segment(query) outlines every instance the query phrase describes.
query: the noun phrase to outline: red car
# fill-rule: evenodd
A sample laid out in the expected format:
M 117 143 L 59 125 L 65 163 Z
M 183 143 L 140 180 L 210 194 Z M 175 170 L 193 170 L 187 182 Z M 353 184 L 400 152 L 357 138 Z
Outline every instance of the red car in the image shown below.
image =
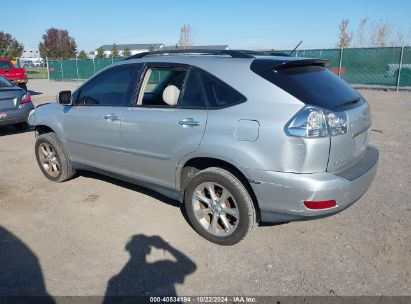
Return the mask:
M 24 68 L 16 68 L 13 63 L 9 60 L 0 58 L 0 75 L 2 75 L 9 80 L 13 82 L 18 84 L 19 86 L 25 90 L 27 90 L 27 86 L 28 78 L 26 72 Z

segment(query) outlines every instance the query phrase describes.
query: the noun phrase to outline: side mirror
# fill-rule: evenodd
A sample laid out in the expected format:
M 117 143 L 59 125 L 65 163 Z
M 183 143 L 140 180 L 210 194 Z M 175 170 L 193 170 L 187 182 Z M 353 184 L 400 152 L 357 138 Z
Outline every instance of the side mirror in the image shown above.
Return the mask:
M 60 91 L 57 95 L 56 102 L 62 105 L 71 105 L 72 103 L 72 95 L 71 91 Z

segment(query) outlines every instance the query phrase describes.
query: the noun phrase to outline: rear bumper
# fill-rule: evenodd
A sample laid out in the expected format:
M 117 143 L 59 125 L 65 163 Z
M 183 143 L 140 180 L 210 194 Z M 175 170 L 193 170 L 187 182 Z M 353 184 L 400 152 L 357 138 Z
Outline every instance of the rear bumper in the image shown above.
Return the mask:
M 349 168 L 341 172 L 334 174 L 328 173 L 300 174 L 246 169 L 252 179 L 251 185 L 255 193 L 261 213 L 261 222 L 284 222 L 313 219 L 328 216 L 340 212 L 358 200 L 369 188 L 375 176 L 377 170 L 379 154 L 377 149 L 370 146 L 362 159 Z M 336 200 L 337 206 L 331 208 L 318 210 L 307 209 L 302 202 L 307 201 L 324 201 L 327 200 Z
M 22 104 L 18 109 L 8 110 L 0 110 L 0 112 L 5 112 L 7 117 L 0 119 L 0 126 L 1 126 L 11 125 L 23 122 L 27 122 L 28 117 L 31 110 L 35 108 L 32 102 L 28 103 Z

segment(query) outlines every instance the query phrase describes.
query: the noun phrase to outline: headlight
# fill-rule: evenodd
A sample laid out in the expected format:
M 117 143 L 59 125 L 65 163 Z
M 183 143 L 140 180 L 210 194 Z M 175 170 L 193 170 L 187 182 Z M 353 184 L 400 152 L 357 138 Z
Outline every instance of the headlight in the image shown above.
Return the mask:
M 326 111 L 314 106 L 306 106 L 296 114 L 285 126 L 285 131 L 288 135 L 297 137 L 316 138 L 341 135 L 347 133 L 347 116 L 345 112 L 336 112 Z

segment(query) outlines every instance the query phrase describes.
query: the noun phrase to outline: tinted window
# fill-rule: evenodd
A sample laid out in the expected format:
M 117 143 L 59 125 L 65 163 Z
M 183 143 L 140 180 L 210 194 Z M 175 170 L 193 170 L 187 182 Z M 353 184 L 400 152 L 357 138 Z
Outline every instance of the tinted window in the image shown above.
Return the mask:
M 105 72 L 84 86 L 80 91 L 77 100 L 77 104 L 84 105 L 118 106 L 127 106 L 135 83 L 134 78 L 136 71 L 136 67 L 132 66 L 124 66 L 111 69 Z
M 261 76 L 289 93 L 304 103 L 332 110 L 348 102 L 353 102 L 359 98 L 358 93 L 342 80 L 326 68 L 319 66 L 305 66 L 301 67 L 295 67 L 276 70 L 271 69 L 262 73 Z
M 208 106 L 211 108 L 216 108 L 225 107 L 240 103 L 247 99 L 241 94 L 228 85 L 224 83 L 220 80 L 212 76 L 205 73 L 201 73 L 201 77 L 204 88 L 207 98 Z
M 183 95 L 179 106 L 186 108 L 205 108 L 206 106 L 204 96 L 202 90 L 201 84 L 198 73 L 194 70 L 192 70 L 189 75 L 189 77 L 187 80 Z

